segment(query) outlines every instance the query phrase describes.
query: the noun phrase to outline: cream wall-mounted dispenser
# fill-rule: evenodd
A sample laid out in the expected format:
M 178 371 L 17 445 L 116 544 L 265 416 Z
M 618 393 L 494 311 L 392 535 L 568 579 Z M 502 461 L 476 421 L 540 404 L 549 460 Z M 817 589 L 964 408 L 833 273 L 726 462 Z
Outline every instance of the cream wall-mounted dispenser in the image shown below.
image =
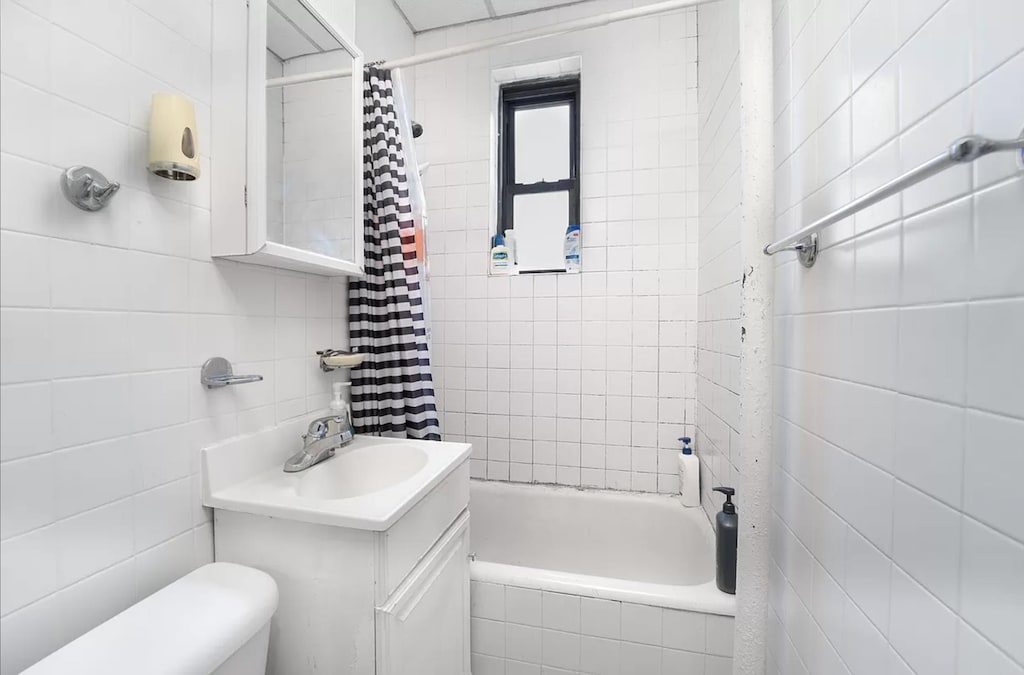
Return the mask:
M 200 177 L 199 151 L 194 104 L 189 99 L 174 94 L 153 94 L 152 101 L 149 132 L 149 153 L 147 169 L 158 176 L 172 180 L 190 181 Z

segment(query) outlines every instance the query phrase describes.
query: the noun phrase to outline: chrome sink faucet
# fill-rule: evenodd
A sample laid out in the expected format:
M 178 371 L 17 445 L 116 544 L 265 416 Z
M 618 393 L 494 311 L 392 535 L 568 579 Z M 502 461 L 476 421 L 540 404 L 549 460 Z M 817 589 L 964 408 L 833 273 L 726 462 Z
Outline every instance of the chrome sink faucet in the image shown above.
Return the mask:
M 302 435 L 303 443 L 303 448 L 285 462 L 283 469 L 286 472 L 298 472 L 309 468 L 333 456 L 336 450 L 350 443 L 354 437 L 354 431 L 348 415 L 347 412 L 317 418 L 311 422 L 306 433 Z

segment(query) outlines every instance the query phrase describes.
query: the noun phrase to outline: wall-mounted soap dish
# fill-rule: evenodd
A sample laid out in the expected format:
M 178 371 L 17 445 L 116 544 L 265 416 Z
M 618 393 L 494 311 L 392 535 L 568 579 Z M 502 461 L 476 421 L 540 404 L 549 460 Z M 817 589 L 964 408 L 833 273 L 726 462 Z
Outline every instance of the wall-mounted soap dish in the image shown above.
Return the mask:
M 208 388 L 216 388 L 231 385 L 243 384 L 262 381 L 263 375 L 234 375 L 231 363 L 223 357 L 214 357 L 207 360 L 203 365 L 201 371 L 201 383 Z
M 366 358 L 366 353 L 347 352 L 342 350 L 327 349 L 315 352 L 320 358 L 320 367 L 324 372 L 328 372 L 342 368 L 350 368 L 360 365 Z

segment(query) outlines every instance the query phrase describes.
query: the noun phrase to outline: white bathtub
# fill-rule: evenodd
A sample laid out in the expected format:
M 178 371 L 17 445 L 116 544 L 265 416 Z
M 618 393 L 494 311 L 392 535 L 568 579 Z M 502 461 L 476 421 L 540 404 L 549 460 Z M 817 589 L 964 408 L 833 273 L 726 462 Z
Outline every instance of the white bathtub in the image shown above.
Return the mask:
M 733 596 L 718 592 L 714 582 L 713 532 L 701 508 L 685 509 L 674 497 L 473 480 L 471 488 L 471 549 L 473 674 L 480 675 L 552 672 L 642 675 L 731 672 Z

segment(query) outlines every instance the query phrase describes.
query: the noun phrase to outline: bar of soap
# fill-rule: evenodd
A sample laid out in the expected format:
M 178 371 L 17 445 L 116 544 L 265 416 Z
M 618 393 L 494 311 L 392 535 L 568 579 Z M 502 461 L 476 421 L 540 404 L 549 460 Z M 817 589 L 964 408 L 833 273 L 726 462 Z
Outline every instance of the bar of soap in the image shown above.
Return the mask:
M 322 357 L 322 361 L 326 366 L 336 368 L 349 367 L 353 367 L 362 363 L 366 357 L 366 353 L 349 353 L 347 354 L 340 354 Z

